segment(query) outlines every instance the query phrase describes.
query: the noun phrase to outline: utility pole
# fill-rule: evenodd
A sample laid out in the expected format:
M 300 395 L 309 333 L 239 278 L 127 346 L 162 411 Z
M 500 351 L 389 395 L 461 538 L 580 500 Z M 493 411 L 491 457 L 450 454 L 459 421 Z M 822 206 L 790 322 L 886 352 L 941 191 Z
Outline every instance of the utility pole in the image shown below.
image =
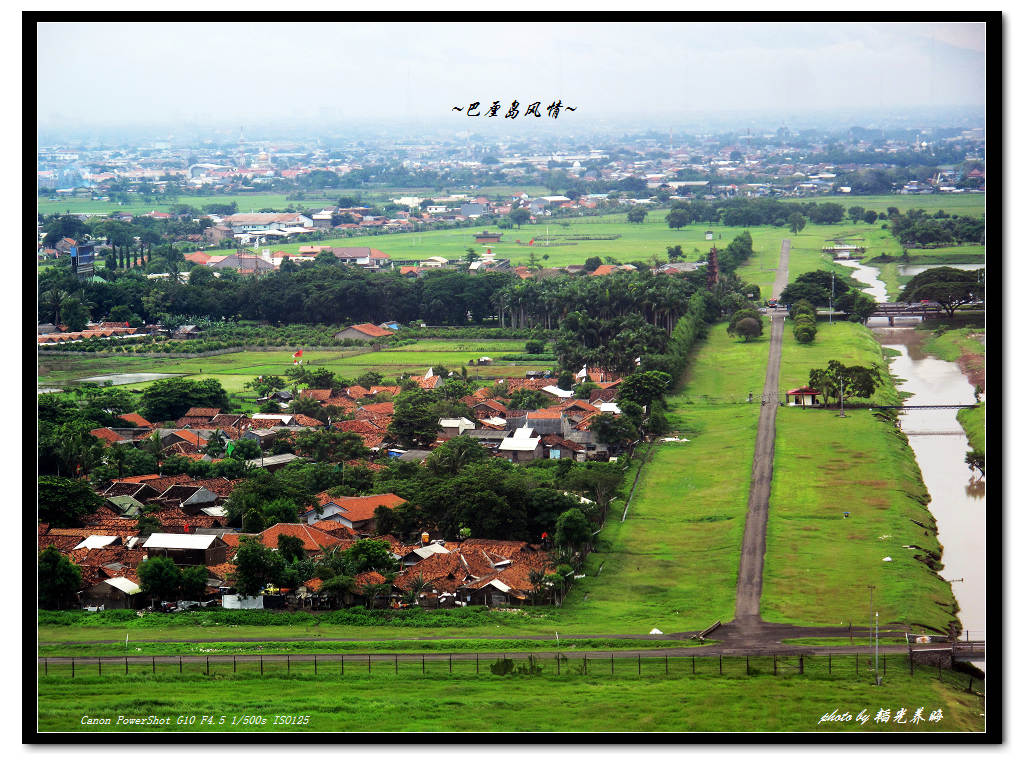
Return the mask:
M 876 681 L 876 685 L 880 686 L 881 682 L 878 667 L 878 613 L 875 611 L 875 661 Z

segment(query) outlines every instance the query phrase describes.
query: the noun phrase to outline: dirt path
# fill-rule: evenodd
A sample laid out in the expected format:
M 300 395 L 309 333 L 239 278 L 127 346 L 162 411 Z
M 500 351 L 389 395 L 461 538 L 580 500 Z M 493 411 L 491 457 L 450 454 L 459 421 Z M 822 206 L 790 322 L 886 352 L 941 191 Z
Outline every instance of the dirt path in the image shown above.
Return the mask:
M 770 346 L 753 462 L 752 475 L 737 584 L 735 623 L 738 628 L 755 630 L 760 621 L 760 603 L 767 520 L 773 467 L 777 397 L 785 312 L 770 312 L 771 323 Z M 778 298 L 788 281 L 788 264 L 790 240 L 782 241 L 779 263 L 771 297 Z

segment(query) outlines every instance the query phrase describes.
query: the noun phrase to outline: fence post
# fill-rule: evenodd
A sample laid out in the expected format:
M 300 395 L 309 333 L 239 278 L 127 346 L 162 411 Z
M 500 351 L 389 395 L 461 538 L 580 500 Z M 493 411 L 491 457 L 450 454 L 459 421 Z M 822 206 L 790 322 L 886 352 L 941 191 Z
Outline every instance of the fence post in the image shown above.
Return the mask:
M 369 653 L 367 656 L 367 661 L 368 675 L 372 675 L 371 660 L 371 656 Z
M 48 676 L 48 662 L 47 658 L 44 658 L 44 676 Z
M 972 691 L 973 683 L 973 676 L 969 676 L 969 684 L 968 691 L 970 692 Z
M 691 665 L 692 675 L 695 675 L 695 656 L 691 654 Z
M 719 665 L 720 675 L 723 675 L 723 667 L 722 656 L 720 653 L 719 658 Z
M 640 677 L 641 673 L 641 658 L 639 652 L 637 657 L 638 663 L 638 668 L 637 666 L 638 672 L 638 677 Z
M 556 675 L 560 675 L 560 655 L 559 655 L 556 650 Z
M 804 660 L 803 655 L 799 655 L 799 672 L 800 674 L 804 674 Z
M 183 672 L 182 665 L 182 658 L 180 654 L 179 656 L 179 674 L 180 676 Z M 262 658 L 261 660 L 261 665 L 262 663 Z
M 449 669 L 450 675 L 452 672 L 452 655 L 450 652 L 449 659 Z
M 101 657 L 97 657 L 98 674 L 100 677 L 102 672 L 101 667 Z
M 209 655 L 207 655 L 206 660 L 206 674 L 208 677 L 210 673 L 209 668 L 209 664 L 210 660 Z M 126 669 L 127 671 L 127 667 L 126 665 Z
M 236 658 L 235 654 L 232 656 L 233 666 L 233 673 L 237 673 Z
M 773 674 L 777 676 L 777 655 L 773 654 Z
M 832 671 L 832 653 L 831 650 L 828 654 L 828 660 L 829 674 L 831 677 Z
M 614 654 L 612 654 L 611 657 L 611 675 L 614 675 Z
M 584 675 L 587 675 L 587 655 L 585 652 L 583 664 Z
M 316 677 L 317 673 L 317 655 L 314 654 L 314 674 Z
M 290 675 L 290 654 L 288 654 L 287 656 L 286 654 L 287 670 L 287 675 Z
M 665 674 L 667 677 L 668 673 L 668 657 L 667 652 L 664 656 L 665 670 Z
M 859 675 L 859 654 L 858 652 L 855 656 L 855 673 L 858 677 Z
M 156 674 L 155 665 L 155 656 L 151 656 L 152 664 L 152 672 L 154 676 Z
M 125 665 L 125 675 L 128 675 L 128 657 L 126 656 L 124 657 Z
M 746 655 L 746 675 L 750 675 L 749 655 Z
M 343 653 L 341 656 L 341 674 L 343 677 L 344 673 L 344 664 L 345 656 Z
M 263 658 L 261 654 L 260 657 L 260 669 L 261 677 L 264 673 L 263 662 Z
M 73 656 L 71 659 L 71 668 L 72 672 L 71 677 L 74 678 L 75 676 L 75 659 Z
M 476 674 L 479 675 L 479 653 L 476 653 Z
M 397 654 L 395 654 L 394 657 L 394 661 L 395 675 L 397 676 L 399 671 L 398 670 L 398 665 Z
M 425 655 L 421 654 L 421 666 L 422 674 L 425 675 Z

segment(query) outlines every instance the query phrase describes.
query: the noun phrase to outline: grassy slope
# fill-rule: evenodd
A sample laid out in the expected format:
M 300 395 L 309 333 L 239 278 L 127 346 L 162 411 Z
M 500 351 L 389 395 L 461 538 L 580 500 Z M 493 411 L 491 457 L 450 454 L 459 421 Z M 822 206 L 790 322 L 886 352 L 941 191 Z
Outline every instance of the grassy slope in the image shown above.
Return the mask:
M 700 658 L 693 676 L 688 658 L 671 660 L 668 678 L 661 658 L 644 659 L 641 678 L 636 677 L 636 664 L 616 663 L 614 678 L 608 660 L 590 660 L 587 677 L 563 668 L 556 677 L 551 659 L 542 660 L 542 675 L 495 677 L 484 662 L 477 677 L 474 661 L 456 663 L 450 676 L 446 662 L 434 663 L 423 675 L 417 663 L 401 667 L 396 678 L 391 662 L 376 663 L 370 676 L 364 665 L 349 664 L 342 678 L 336 664 L 321 663 L 316 677 L 308 663 L 293 663 L 290 678 L 280 666 L 263 678 L 251 670 L 234 676 L 230 664 L 214 666 L 208 679 L 202 666 L 186 668 L 183 677 L 165 665 L 154 678 L 147 667 L 133 668 L 131 677 L 83 670 L 72 681 L 66 669 L 51 668 L 49 677 L 40 678 L 39 730 L 138 731 L 672 731 L 983 731 L 983 701 L 962 689 L 967 683 L 959 677 L 954 686 L 921 669 L 910 679 L 899 660 L 889 663 L 882 687 L 874 686 L 862 658 L 859 677 L 849 657 L 834 660 L 831 678 L 824 658 L 808 659 L 804 675 L 773 675 L 770 657 L 751 661 L 756 675 L 746 676 L 743 658 L 727 659 L 724 676 L 718 676 L 718 658 Z M 921 706 L 925 722 L 917 724 L 875 723 L 873 714 L 882 707 L 896 711 L 902 704 L 908 707 L 907 719 Z M 115 724 L 118 715 L 141 717 L 154 715 L 171 719 L 168 724 L 141 728 Z M 854 716 L 866 709 L 869 723 L 818 723 L 820 718 L 838 708 Z M 309 725 L 274 724 L 274 715 L 309 715 Z M 266 715 L 267 725 L 232 725 L 232 716 Z M 110 726 L 83 726 L 82 716 L 113 718 Z M 196 714 L 193 725 L 175 723 L 181 714 Z M 942 721 L 927 723 L 929 713 L 941 708 Z M 216 716 L 214 725 L 202 723 L 202 714 Z M 557 700 L 557 704 L 537 704 L 539 700 Z
M 915 622 L 943 629 L 950 620 L 953 598 L 949 585 L 913 556 L 922 552 L 902 547 L 907 544 L 938 552 L 933 522 L 924 503 L 928 497 L 911 450 L 895 431 L 865 410 L 851 410 L 842 421 L 835 412 L 785 407 L 779 412 L 761 615 L 767 620 L 831 625 L 852 620 L 863 625 L 868 618 L 867 584 L 879 585 L 873 598 L 882 622 Z M 785 389 L 806 383 L 808 370 L 836 357 L 846 363 L 868 364 L 881 361 L 880 348 L 866 328 L 846 323 L 831 325 L 820 323 L 816 343 L 803 347 L 785 333 L 780 385 Z M 890 381 L 873 399 L 894 404 L 898 399 Z

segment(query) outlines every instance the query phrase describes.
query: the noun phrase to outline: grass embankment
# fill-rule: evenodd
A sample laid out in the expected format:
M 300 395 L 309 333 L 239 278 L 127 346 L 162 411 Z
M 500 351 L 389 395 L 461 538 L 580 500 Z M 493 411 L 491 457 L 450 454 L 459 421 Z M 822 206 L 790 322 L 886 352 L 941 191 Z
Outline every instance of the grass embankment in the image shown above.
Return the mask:
M 985 338 L 984 327 L 966 317 L 960 317 L 959 325 L 969 321 L 968 326 L 952 327 L 946 322 L 942 326 L 921 330 L 929 334 L 922 347 L 927 352 L 933 354 L 947 361 L 959 362 L 971 381 L 985 391 Z M 986 443 L 985 426 L 985 404 L 981 403 L 977 408 L 958 410 L 957 419 L 966 432 L 971 448 L 975 450 L 984 451 Z
M 869 623 L 869 585 L 876 585 L 872 601 L 881 623 L 898 622 L 924 625 L 942 632 L 954 620 L 955 604 L 951 589 L 920 557 L 940 557 L 941 549 L 935 536 L 935 523 L 927 509 L 928 495 L 910 447 L 894 426 L 865 409 L 847 410 L 847 418 L 839 419 L 837 411 L 786 407 L 778 411 L 774 470 L 761 613 L 765 620 L 810 624 Z M 816 342 L 801 347 L 787 330 L 783 346 L 781 384 L 783 390 L 805 384 L 810 367 L 823 367 L 833 358 L 848 364 L 882 363 L 881 349 L 865 326 L 847 323 L 820 323 Z M 898 394 L 886 372 L 884 387 L 872 397 L 876 403 L 898 403 Z
M 984 731 L 984 699 L 969 691 L 966 677 L 946 672 L 940 682 L 933 669 L 918 667 L 911 678 L 902 658 L 888 662 L 882 686 L 875 686 L 867 658 L 834 657 L 830 676 L 827 657 L 806 657 L 802 676 L 793 662 L 779 664 L 779 675 L 774 675 L 772 657 L 752 658 L 749 677 L 744 657 L 726 658 L 720 677 L 718 657 L 670 658 L 667 671 L 663 658 L 643 658 L 639 678 L 636 662 L 616 661 L 613 676 L 610 660 L 589 658 L 585 676 L 579 657 L 562 664 L 557 676 L 552 658 L 539 660 L 544 672 L 533 676 L 494 676 L 484 661 L 477 676 L 474 660 L 448 661 L 399 663 L 397 676 L 392 660 L 377 661 L 371 668 L 348 662 L 342 677 L 339 662 L 320 662 L 314 677 L 312 662 L 292 662 L 289 674 L 283 660 L 264 661 L 264 677 L 250 658 L 234 674 L 231 661 L 212 662 L 208 678 L 204 662 L 184 666 L 180 676 L 176 665 L 158 665 L 155 678 L 149 664 L 131 665 L 128 677 L 112 666 L 99 677 L 95 668 L 80 668 L 72 680 L 69 667 L 52 665 L 39 678 L 39 730 L 44 731 L 165 731 L 188 732 L 227 731 L 498 731 L 874 731 L 897 732 Z M 894 713 L 906 705 L 905 723 L 874 721 L 875 712 L 885 707 Z M 818 722 L 834 710 L 855 717 L 863 710 L 868 722 Z M 117 723 L 119 715 L 141 719 L 154 715 L 168 722 L 141 726 Z M 275 722 L 275 716 L 309 716 L 308 723 Z M 267 723 L 240 722 L 241 716 L 261 716 Z M 83 724 L 83 717 L 110 720 L 110 724 Z M 909 723 L 917 707 L 922 708 L 923 722 Z M 939 709 L 942 720 L 927 721 Z M 557 704 L 538 704 L 539 700 L 558 700 Z

